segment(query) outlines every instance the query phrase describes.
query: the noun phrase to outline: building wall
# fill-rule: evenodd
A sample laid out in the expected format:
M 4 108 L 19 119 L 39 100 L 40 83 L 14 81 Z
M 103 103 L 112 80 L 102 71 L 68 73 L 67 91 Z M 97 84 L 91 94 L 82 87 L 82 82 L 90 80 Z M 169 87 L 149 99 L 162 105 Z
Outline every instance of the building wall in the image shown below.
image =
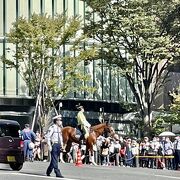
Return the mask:
M 116 71 L 103 66 L 105 60 L 99 59 L 101 60 L 89 62 L 85 65 L 83 61 L 80 65 L 83 72 L 91 77 L 87 84 L 89 86 L 98 88 L 94 94 L 82 92 L 71 93 L 66 97 L 67 101 L 59 111 L 63 114 L 65 125 L 71 125 L 76 122 L 76 115 L 75 104 L 81 100 L 86 109 L 86 114 L 87 118 L 92 124 L 96 124 L 99 120 L 100 112 L 99 113 L 100 108 L 103 108 L 103 115 L 106 120 L 117 120 L 121 119 L 121 114 L 127 111 L 117 102 L 133 102 L 133 97 L 130 88 L 129 88 L 125 79 L 119 76 Z M 65 14 L 69 16 L 80 15 L 83 19 L 88 8 L 84 2 L 80 0 L 0 0 L 0 55 L 8 59 L 13 59 L 13 51 L 16 51 L 16 46 L 6 41 L 6 34 L 9 33 L 12 23 L 16 21 L 21 16 L 29 19 L 33 13 L 42 14 L 47 14 L 53 16 L 57 14 Z M 32 100 L 29 93 L 28 87 L 18 73 L 17 69 L 8 69 L 0 60 L 0 118 L 4 118 L 17 120 L 23 128 L 23 124 L 28 122 L 31 124 L 35 102 L 31 102 Z M 62 54 L 68 55 L 68 45 L 65 45 L 62 49 Z M 24 99 L 27 100 L 26 109 L 24 109 Z M 72 107 L 73 101 L 75 100 L 74 104 Z M 58 102 L 56 107 L 58 110 Z M 15 99 L 14 102 L 10 100 Z M 51 120 L 47 123 L 51 123 Z M 62 70 L 61 74 L 63 74 Z
M 16 49 L 15 45 L 6 42 L 4 38 L 9 31 L 12 26 L 12 23 L 20 16 L 31 18 L 32 13 L 47 14 L 52 15 L 64 13 L 69 16 L 80 15 L 84 18 L 87 8 L 85 3 L 80 0 L 0 0 L 0 38 L 1 36 L 0 45 L 0 56 L 12 59 L 13 57 L 12 51 Z M 97 88 L 97 92 L 93 94 L 81 92 L 77 93 L 72 93 L 68 95 L 68 98 L 91 99 L 100 100 L 121 101 L 126 101 L 133 102 L 133 97 L 125 79 L 121 78 L 116 72 L 107 68 L 108 67 L 99 66 L 99 64 L 103 65 L 104 61 L 100 60 L 98 61 L 93 61 L 86 65 L 83 63 L 80 65 L 85 73 L 90 75 L 91 79 L 86 83 L 90 86 L 93 86 Z M 18 73 L 16 69 L 7 69 L 5 65 L 0 60 L 0 96 L 29 96 L 28 88 L 21 77 Z M 63 54 L 68 54 L 68 46 L 63 47 Z
M 11 27 L 13 22 L 20 16 L 31 18 L 32 13 L 45 14 L 45 13 L 53 16 L 58 13 L 59 14 L 63 13 L 69 16 L 80 15 L 84 18 L 86 9 L 87 11 L 88 9 L 83 1 L 79 0 L 0 0 L 0 55 L 11 59 L 13 55 L 11 50 L 15 50 L 16 46 L 6 42 L 5 38 Z M 67 98 L 84 99 L 93 99 L 98 101 L 117 102 L 122 101 L 132 102 L 133 98 L 132 94 L 127 82 L 124 78 L 120 77 L 116 72 L 105 67 L 102 65 L 106 62 L 100 59 L 99 61 L 93 61 L 86 65 L 82 62 L 81 65 L 84 73 L 89 74 L 91 78 L 87 83 L 89 86 L 93 86 L 97 88 L 97 90 L 94 94 L 81 92 L 75 93 L 70 93 Z M 7 69 L 5 65 L 0 60 L 0 94 L 3 98 L 7 97 L 6 102 L 8 101 L 8 98 L 13 97 L 23 98 L 29 96 L 28 88 L 16 69 Z M 157 109 L 164 104 L 167 106 L 169 103 L 168 91 L 172 91 L 179 83 L 176 84 L 175 78 L 178 81 L 180 77 L 179 73 L 172 73 L 172 78 L 167 84 L 167 85 L 158 96 L 157 100 L 155 103 Z M 117 120 L 121 120 L 120 114 L 114 113 L 108 114 L 104 113 L 107 115 L 107 119 Z M 96 112 L 87 114 L 88 119 L 98 119 L 99 114 L 97 109 Z M 65 117 L 70 118 L 75 118 L 76 113 L 68 111 L 66 112 Z M 12 104 L 7 104 L 1 108 L 3 103 L 5 104 L 5 101 L 1 104 L 0 105 L 1 109 L 5 110 L 5 107 L 9 108 Z M 63 54 L 68 54 L 68 46 L 63 47 Z M 103 107 L 106 113 L 107 112 L 106 107 L 102 103 L 97 107 Z M 17 107 L 16 102 L 12 105 Z M 21 105 L 18 109 L 22 109 Z M 108 110 L 112 112 L 112 109 L 108 109 Z
M 171 103 L 172 97 L 168 94 L 176 91 L 177 91 L 180 86 L 180 70 L 179 72 L 173 71 L 175 72 L 171 71 L 169 74 L 169 79 L 168 77 L 167 81 L 164 86 L 162 86 L 159 92 L 156 97 L 154 104 L 154 110 L 169 110 L 169 106 L 172 102 Z

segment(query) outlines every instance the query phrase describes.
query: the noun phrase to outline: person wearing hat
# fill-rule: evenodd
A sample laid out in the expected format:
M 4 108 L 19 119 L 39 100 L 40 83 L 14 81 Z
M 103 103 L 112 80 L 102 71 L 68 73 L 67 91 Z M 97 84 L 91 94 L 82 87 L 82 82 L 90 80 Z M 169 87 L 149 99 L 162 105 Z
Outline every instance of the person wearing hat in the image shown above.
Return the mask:
M 46 175 L 49 177 L 53 169 L 56 175 L 56 177 L 63 178 L 64 178 L 61 173 L 60 169 L 58 167 L 58 161 L 62 146 L 62 134 L 61 130 L 62 124 L 62 115 L 58 115 L 52 118 L 52 119 L 54 123 L 53 125 L 49 127 L 47 135 L 47 139 L 49 148 L 49 150 L 51 153 L 51 159 L 49 167 L 47 168 Z
M 76 105 L 76 106 L 79 111 L 77 115 L 78 128 L 79 126 L 82 131 L 83 133 L 84 134 L 80 137 L 80 141 L 81 140 L 83 139 L 83 135 L 84 135 L 85 139 L 87 139 L 89 135 L 89 128 L 91 127 L 90 123 L 86 120 L 86 118 L 84 114 L 84 107 L 80 105 Z

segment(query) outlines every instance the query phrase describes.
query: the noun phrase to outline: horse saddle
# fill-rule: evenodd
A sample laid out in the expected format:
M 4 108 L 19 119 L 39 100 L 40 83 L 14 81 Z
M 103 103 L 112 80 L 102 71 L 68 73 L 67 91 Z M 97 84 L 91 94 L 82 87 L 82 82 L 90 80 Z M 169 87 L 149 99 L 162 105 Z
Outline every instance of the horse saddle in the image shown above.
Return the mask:
M 82 132 L 79 128 L 74 128 L 76 129 L 75 136 L 77 139 L 81 139 L 79 138 L 81 137 L 83 133 Z

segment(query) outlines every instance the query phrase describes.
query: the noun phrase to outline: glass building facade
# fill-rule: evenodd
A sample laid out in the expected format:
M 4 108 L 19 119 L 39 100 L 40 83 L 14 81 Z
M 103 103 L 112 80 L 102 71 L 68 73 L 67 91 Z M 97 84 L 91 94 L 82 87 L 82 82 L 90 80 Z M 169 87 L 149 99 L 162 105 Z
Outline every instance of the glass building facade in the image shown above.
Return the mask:
M 45 13 L 53 16 L 58 13 L 59 14 L 63 13 L 69 16 L 79 15 L 83 18 L 85 15 L 85 11 L 89 9 L 84 2 L 79 0 L 0 0 L 0 37 L 0 56 L 4 56 L 6 58 L 11 58 L 12 56 L 11 52 L 13 52 L 12 50 L 15 50 L 15 46 L 9 43 L 7 43 L 5 38 L 11 27 L 13 22 L 20 16 L 30 18 L 32 13 L 45 14 Z M 105 63 L 103 60 L 89 62 L 88 66 L 82 63 L 82 69 L 84 69 L 84 73 L 88 74 L 92 77 L 89 82 L 87 82 L 89 86 L 95 86 L 98 90 L 93 94 L 88 94 L 83 92 L 71 94 L 70 96 L 75 98 L 86 99 L 106 100 L 115 101 L 132 101 L 132 95 L 125 79 L 120 77 L 116 70 L 110 69 L 102 65 Z M 0 96 L 28 96 L 28 91 L 26 85 L 15 69 L 9 69 L 0 61 Z M 63 49 L 63 54 L 68 53 L 68 46 Z
M 0 56 L 10 59 L 13 57 L 12 50 L 17 50 L 14 44 L 7 43 L 6 36 L 12 26 L 12 23 L 16 21 L 18 17 L 22 16 L 26 18 L 30 18 L 33 13 L 42 14 L 47 14 L 53 16 L 56 14 L 61 14 L 63 13 L 70 17 L 75 15 L 79 15 L 83 18 L 85 24 L 85 13 L 88 9 L 85 2 L 78 0 L 0 0 Z M 112 103 L 125 102 L 133 102 L 133 96 L 129 87 L 126 80 L 119 75 L 116 69 L 108 68 L 102 64 L 105 64 L 104 60 L 100 59 L 101 60 L 92 61 L 87 64 L 86 65 L 83 61 L 81 65 L 84 73 L 89 74 L 91 78 L 87 83 L 87 85 L 95 87 L 98 90 L 94 93 L 87 93 L 83 92 L 73 93 L 70 94 L 65 98 L 69 99 L 73 98 L 79 100 L 87 100 L 86 103 L 88 103 L 88 100 L 95 101 Z M 6 68 L 6 65 L 0 60 L 0 99 L 3 98 L 5 103 L 6 98 L 30 98 L 30 95 L 27 86 L 21 77 L 16 69 L 12 69 Z M 63 49 L 63 54 L 68 53 L 68 47 L 65 46 Z M 99 107 L 103 107 L 104 106 L 100 104 Z M 111 110 L 107 108 L 109 111 Z M 11 49 L 11 51 L 8 50 Z

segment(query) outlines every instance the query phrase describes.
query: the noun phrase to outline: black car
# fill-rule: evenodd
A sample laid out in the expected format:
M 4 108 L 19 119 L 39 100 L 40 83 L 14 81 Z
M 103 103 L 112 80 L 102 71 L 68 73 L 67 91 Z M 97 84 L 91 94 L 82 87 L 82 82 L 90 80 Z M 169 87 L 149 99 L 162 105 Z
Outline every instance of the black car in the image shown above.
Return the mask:
M 12 169 L 14 170 L 18 170 L 22 169 L 24 161 L 23 144 L 22 137 L 21 139 L 20 127 L 19 123 L 17 121 L 0 119 L 0 163 L 4 163 L 9 164 Z

